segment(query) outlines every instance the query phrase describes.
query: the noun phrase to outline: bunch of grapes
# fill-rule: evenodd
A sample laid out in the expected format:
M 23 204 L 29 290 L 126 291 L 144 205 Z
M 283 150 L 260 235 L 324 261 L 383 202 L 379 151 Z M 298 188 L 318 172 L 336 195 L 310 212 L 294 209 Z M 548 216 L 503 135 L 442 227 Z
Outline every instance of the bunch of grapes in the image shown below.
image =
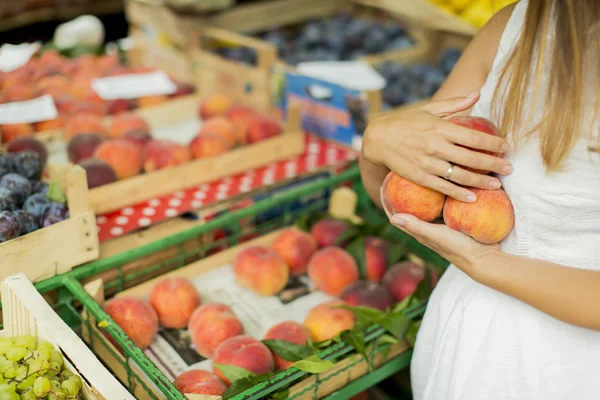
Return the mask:
M 32 335 L 26 335 L 17 337 L 8 338 L 0 337 L 0 400 L 35 400 L 39 399 L 56 400 L 67 400 L 82 399 L 82 382 L 80 377 L 65 369 L 63 355 L 50 343 L 42 340 L 38 342 Z

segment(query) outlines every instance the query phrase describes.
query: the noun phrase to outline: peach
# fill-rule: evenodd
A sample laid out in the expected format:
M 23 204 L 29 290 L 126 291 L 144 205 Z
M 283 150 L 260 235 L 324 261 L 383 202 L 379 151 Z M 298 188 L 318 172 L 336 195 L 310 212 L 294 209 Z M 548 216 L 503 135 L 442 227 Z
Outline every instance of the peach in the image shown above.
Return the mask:
M 320 342 L 331 339 L 343 331 L 352 329 L 354 325 L 355 321 L 354 315 L 351 311 L 336 307 L 346 304 L 342 301 L 335 299 L 318 305 L 311 309 L 308 313 L 305 319 L 304 324 L 312 334 L 316 342 Z
M 65 131 L 65 139 L 69 140 L 77 135 L 89 133 L 94 133 L 103 136 L 107 136 L 106 130 L 100 118 L 95 115 L 87 113 L 83 113 L 72 116 L 68 119 Z
M 57 130 L 60 129 L 64 127 L 64 122 L 63 118 L 59 116 L 56 119 L 44 121 L 41 121 L 34 124 L 36 132 L 40 132 L 53 130 Z
M 273 244 L 273 250 L 282 257 L 289 267 L 290 271 L 290 275 L 295 276 L 305 274 L 307 270 L 309 260 L 317 249 L 317 241 L 309 234 L 304 232 L 297 228 L 288 228 L 281 232 L 275 240 Z
M 425 277 L 425 266 L 413 262 L 405 261 L 396 264 L 389 268 L 383 277 L 382 284 L 392 295 L 399 302 L 413 293 L 416 289 L 418 285 Z M 439 277 L 435 270 L 431 270 L 432 285 L 436 286 Z
M 78 99 L 68 93 L 64 93 L 53 97 L 55 105 L 57 110 L 60 115 L 73 115 L 78 105 Z
M 177 277 L 164 279 L 157 283 L 152 289 L 150 293 L 150 303 L 158 314 L 160 325 L 169 328 L 183 329 L 187 326 L 189 318 L 196 308 L 200 306 L 201 302 L 201 297 L 194 285 L 188 279 Z
M 43 143 L 37 140 L 32 137 L 21 137 L 13 140 L 6 146 L 7 153 L 19 153 L 25 151 L 32 151 L 36 152 L 40 157 L 41 165 L 45 165 L 48 155 L 47 150 Z
M 368 281 L 358 281 L 346 287 L 346 289 L 340 294 L 340 299 L 344 301 L 349 305 L 354 306 L 362 306 L 374 308 L 383 311 L 391 307 L 395 304 L 395 299 L 386 288 L 374 282 Z
M 193 138 L 189 145 L 193 158 L 198 159 L 214 157 L 228 151 L 231 147 L 227 140 L 222 137 L 223 136 L 212 134 L 200 134 Z
M 99 117 L 103 117 L 107 114 L 108 110 L 106 103 L 102 101 L 92 100 L 82 100 L 77 102 L 73 110 L 73 114 L 87 113 L 95 115 Z
M 207 120 L 203 123 L 201 128 L 198 134 L 201 135 L 205 134 L 218 135 L 222 137 L 226 140 L 229 147 L 233 147 L 237 144 L 237 140 L 235 127 L 232 122 L 231 122 L 224 117 L 214 117 Z
M 234 261 L 234 272 L 237 282 L 242 286 L 250 289 L 259 294 L 265 296 L 274 295 L 283 290 L 287 283 L 289 278 L 289 269 L 284 260 L 278 254 L 271 250 L 260 246 L 253 246 L 245 249 L 238 253 Z
M 153 107 L 161 104 L 168 100 L 168 96 L 164 95 L 150 95 L 152 96 L 147 96 L 137 99 L 137 103 L 138 107 L 142 108 Z
M 104 161 L 110 165 L 115 171 L 119 179 L 126 179 L 138 175 L 142 169 L 142 158 L 136 145 L 124 140 L 118 139 L 114 140 L 107 140 L 101 143 L 96 149 L 94 153 L 94 157 Z
M 312 335 L 308 329 L 303 325 L 294 321 L 283 321 L 273 326 L 268 330 L 263 339 L 281 340 L 300 345 L 306 345 L 308 340 L 312 340 Z M 275 354 L 273 354 L 275 366 L 278 370 L 284 370 L 290 367 L 295 362 L 286 360 Z
M 126 112 L 135 108 L 136 106 L 135 101 L 124 99 L 117 99 L 108 101 L 108 115 L 117 115 L 121 113 Z
M 142 118 L 135 114 L 127 112 L 128 113 L 122 113 L 114 117 L 108 128 L 109 134 L 112 138 L 119 138 L 124 134 L 129 131 L 138 129 L 142 130 L 149 131 L 149 127 L 147 123 Z
M 241 336 L 232 337 L 226 340 L 219 345 L 214 354 L 213 364 L 230 365 L 242 368 L 256 375 L 262 375 L 274 371 L 274 359 L 268 347 L 253 337 L 246 335 L 239 335 Z M 225 384 L 230 385 L 231 383 L 224 375 L 224 374 L 213 365 L 213 372 L 222 379 Z
M 487 119 L 482 117 L 468 116 L 457 116 L 449 119 L 450 122 L 461 126 L 495 136 L 500 136 L 500 132 L 498 128 L 494 123 Z M 482 151 L 464 146 L 460 146 L 475 151 L 498 157 L 502 157 L 502 154 L 488 151 Z M 488 174 L 490 171 L 479 170 L 472 168 L 461 166 L 461 168 L 481 174 Z
M 359 271 L 354 259 L 349 253 L 338 247 L 326 247 L 316 252 L 311 258 L 308 265 L 308 276 L 312 282 L 316 289 L 320 290 L 332 296 L 339 296 L 346 287 L 359 280 Z
M 179 375 L 174 382 L 175 388 L 183 394 L 197 394 L 217 396 L 222 396 L 227 389 L 226 385 L 214 374 L 207 371 L 199 370 L 189 370 Z
M 40 79 L 37 83 L 37 87 L 40 93 L 46 93 L 51 88 L 66 91 L 69 84 L 69 80 L 65 76 L 59 75 L 53 75 L 55 76 L 50 76 Z
M 29 81 L 29 72 L 22 69 L 19 69 L 5 74 L 2 78 L 2 89 L 7 89 L 12 87 L 21 86 L 26 86 Z
M 392 214 L 403 213 L 412 215 L 424 221 L 430 222 L 436 219 L 442 211 L 444 205 L 445 195 L 434 190 L 421 186 L 406 179 L 390 171 L 383 183 L 382 198 L 381 200 L 385 208 Z
M 243 145 L 247 143 L 248 126 L 251 119 L 256 116 L 256 112 L 252 108 L 243 106 L 233 106 L 226 114 L 227 119 L 231 121 L 235 127 L 238 144 L 239 143 Z
M 144 152 L 143 151 L 147 143 L 149 143 L 152 139 L 150 133 L 146 130 L 138 129 L 134 129 L 136 130 L 131 130 L 124 133 L 121 137 L 121 139 L 128 141 L 138 146 L 140 152 Z
M 32 124 L 6 124 L 0 126 L 1 140 L 2 142 L 7 143 L 18 138 L 26 137 L 32 135 L 34 132 Z
M 109 72 L 119 66 L 119 54 L 107 54 L 96 58 L 96 66 L 97 70 L 103 73 Z
M 240 335 L 244 332 L 243 326 L 230 307 L 224 304 L 216 303 L 200 305 L 192 314 L 189 319 L 188 328 L 191 338 L 193 344 L 197 353 L 206 358 L 212 358 L 215 351 L 220 344 L 229 338 Z
M 91 85 L 90 81 L 83 79 L 79 79 L 79 80 L 72 82 L 69 88 L 69 91 L 71 95 L 80 100 L 84 100 L 93 101 L 103 102 L 99 95 L 95 92 Z
M 75 136 L 69 142 L 67 146 L 67 151 L 68 157 L 71 162 L 76 164 L 84 160 L 93 156 L 96 149 L 105 138 L 104 137 L 94 133 L 88 133 Z
M 349 229 L 349 224 L 344 221 L 332 219 L 323 219 L 314 224 L 311 229 L 311 233 L 318 243 L 319 247 L 325 247 L 337 245 L 337 241 L 340 236 L 345 230 Z
M 494 244 L 499 242 L 505 238 L 513 228 L 514 222 L 514 213 L 511 201 L 505 191 L 501 189 L 491 190 L 486 190 L 470 188 L 477 197 L 477 201 L 473 203 L 462 202 L 454 199 L 448 198 L 444 207 L 443 215 L 445 224 L 453 229 L 466 234 L 481 243 L 488 244 Z
M 213 94 L 205 99 L 200 105 L 199 110 L 199 116 L 202 120 L 206 120 L 218 116 L 224 116 L 229 110 L 233 105 L 232 100 L 228 97 L 222 94 Z
M 30 100 L 37 97 L 38 92 L 35 87 L 28 85 L 22 84 L 11 86 L 6 88 L 3 93 L 3 97 L 5 102 L 16 102 Z
M 381 280 L 387 268 L 387 259 L 388 245 L 386 241 L 377 237 L 370 236 L 365 238 L 365 251 L 366 277 L 368 280 L 379 283 Z
M 247 130 L 247 142 L 252 144 L 261 141 L 265 140 L 278 135 L 282 133 L 281 127 L 278 122 L 261 116 L 256 116 L 249 120 Z
M 176 166 L 187 162 L 191 160 L 191 155 L 188 147 L 168 140 L 151 140 L 145 145 L 144 154 L 144 170 L 148 172 Z
M 142 349 L 149 347 L 156 337 L 158 330 L 158 316 L 152 307 L 146 301 L 133 297 L 117 297 L 107 302 L 104 308 L 106 312 L 114 321 L 131 339 L 136 345 Z
M 88 187 L 90 189 L 118 181 L 116 173 L 110 165 L 104 161 L 93 158 L 89 158 L 80 162 L 79 165 L 86 171 Z

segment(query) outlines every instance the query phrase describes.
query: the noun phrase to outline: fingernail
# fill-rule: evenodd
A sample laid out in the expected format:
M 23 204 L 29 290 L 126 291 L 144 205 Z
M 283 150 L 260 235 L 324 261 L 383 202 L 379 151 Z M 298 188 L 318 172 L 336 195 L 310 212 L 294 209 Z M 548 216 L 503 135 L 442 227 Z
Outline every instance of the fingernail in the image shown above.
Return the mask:
M 501 147 L 501 151 L 504 152 L 504 153 L 509 151 L 510 150 L 510 146 L 507 144 L 503 144 Z
M 473 194 L 469 194 L 471 195 L 467 195 L 466 200 L 467 202 L 472 203 L 476 202 L 476 196 Z
M 493 189 L 497 189 L 501 187 L 501 185 L 500 181 L 496 180 L 493 180 L 489 182 L 489 187 Z
M 391 221 L 394 225 L 402 226 L 405 224 L 405 220 L 401 217 L 396 215 L 397 216 L 392 216 Z
M 504 175 L 508 175 L 512 173 L 513 172 L 513 168 L 512 165 L 506 165 L 501 169 L 501 173 Z
M 466 97 L 467 99 L 471 99 L 477 96 L 478 92 L 479 91 L 475 91 L 473 92 L 472 92 L 468 95 Z

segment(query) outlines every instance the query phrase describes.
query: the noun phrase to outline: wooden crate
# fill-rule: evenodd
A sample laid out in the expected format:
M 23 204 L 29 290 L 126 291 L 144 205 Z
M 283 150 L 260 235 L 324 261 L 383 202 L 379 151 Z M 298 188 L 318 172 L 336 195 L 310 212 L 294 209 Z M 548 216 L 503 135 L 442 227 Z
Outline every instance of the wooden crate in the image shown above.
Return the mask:
M 158 281 L 170 277 L 183 277 L 191 279 L 216 268 L 232 263 L 236 255 L 245 248 L 252 246 L 270 246 L 281 231 L 276 231 L 266 235 L 231 248 L 180 269 L 171 272 L 120 293 L 116 296 L 146 297 L 152 288 Z M 316 396 L 313 390 L 309 390 L 297 398 L 304 400 L 324 397 L 338 390 L 354 380 L 368 373 L 368 367 L 364 360 L 358 361 L 359 355 L 353 355 L 338 362 L 334 368 L 318 375 L 318 379 L 322 380 L 331 377 L 319 386 Z M 97 324 L 92 322 L 88 325 L 84 324 L 83 336 L 95 353 L 122 382 L 130 382 L 130 378 L 123 367 L 128 361 L 105 338 L 97 328 Z M 139 369 L 135 367 L 131 369 L 137 380 L 144 382 L 151 389 L 152 393 L 147 392 L 142 385 L 135 385 L 134 394 L 137 399 L 145 399 L 162 396 L 155 387 Z M 376 367 L 409 350 L 411 346 L 404 341 L 393 345 L 390 352 L 386 355 L 378 354 L 374 360 L 374 366 Z M 103 285 L 102 280 L 96 280 L 89 283 L 84 287 L 99 303 L 104 303 Z M 304 380 L 297 383 L 289 389 L 290 396 L 302 392 L 317 382 L 317 377 L 313 375 Z M 92 331 L 87 330 L 87 326 L 91 327 Z
M 3 337 L 10 336 L 32 335 L 39 339 L 48 341 L 65 355 L 65 364 L 70 371 L 82 378 L 84 398 L 88 400 L 133 400 L 134 398 L 102 364 L 85 344 L 54 311 L 37 291 L 33 285 L 24 274 L 16 274 L 3 280 L 1 287 L 2 311 L 4 328 L 0 333 Z
M 91 207 L 98 215 L 121 208 L 128 205 L 135 204 L 163 195 L 228 176 L 275 161 L 302 154 L 304 150 L 304 134 L 300 128 L 299 113 L 298 109 L 292 108 L 288 114 L 288 118 L 284 125 L 282 134 L 257 143 L 233 149 L 214 158 L 195 160 L 178 166 L 151 172 L 91 189 L 89 193 Z M 165 121 L 183 121 L 194 118 L 197 114 L 198 99 L 194 97 L 180 100 L 179 107 L 174 106 L 168 109 L 143 110 L 145 118 L 150 121 L 161 120 L 163 126 L 168 125 Z
M 86 174 L 82 167 L 76 166 L 63 165 L 50 167 L 50 179 L 61 182 L 63 190 L 66 194 L 69 209 L 70 217 L 63 221 L 9 241 L 0 243 L 0 257 L 2 268 L 0 275 L 0 279 L 21 272 L 25 274 L 29 280 L 36 282 L 70 270 L 76 266 L 95 259 L 99 257 L 99 244 L 95 217 L 89 201 Z

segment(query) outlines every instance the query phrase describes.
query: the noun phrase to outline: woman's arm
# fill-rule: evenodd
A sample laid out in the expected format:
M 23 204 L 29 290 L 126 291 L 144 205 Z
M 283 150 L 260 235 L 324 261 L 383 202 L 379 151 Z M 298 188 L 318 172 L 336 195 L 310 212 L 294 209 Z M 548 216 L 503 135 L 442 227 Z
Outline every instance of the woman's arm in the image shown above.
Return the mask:
M 515 5 L 513 4 L 498 12 L 468 45 L 451 73 L 437 93 L 432 98 L 433 102 L 466 96 L 474 91 L 478 91 L 484 84 L 490 71 L 505 27 L 511 15 Z M 386 165 L 373 162 L 371 157 L 364 153 L 370 141 L 377 140 L 372 133 L 374 129 L 366 130 L 363 140 L 363 150 L 359 157 L 359 163 L 362 181 L 367 192 L 373 201 L 380 207 L 379 190 L 389 169 Z M 462 110 L 456 114 L 469 114 L 473 104 L 468 104 L 466 110 L 458 105 L 458 109 Z
M 540 260 L 505 254 L 498 251 L 488 253 L 479 259 L 475 265 L 471 274 L 472 278 L 482 284 L 519 300 L 547 314 L 564 322 L 581 327 L 600 331 L 600 271 L 572 268 Z

